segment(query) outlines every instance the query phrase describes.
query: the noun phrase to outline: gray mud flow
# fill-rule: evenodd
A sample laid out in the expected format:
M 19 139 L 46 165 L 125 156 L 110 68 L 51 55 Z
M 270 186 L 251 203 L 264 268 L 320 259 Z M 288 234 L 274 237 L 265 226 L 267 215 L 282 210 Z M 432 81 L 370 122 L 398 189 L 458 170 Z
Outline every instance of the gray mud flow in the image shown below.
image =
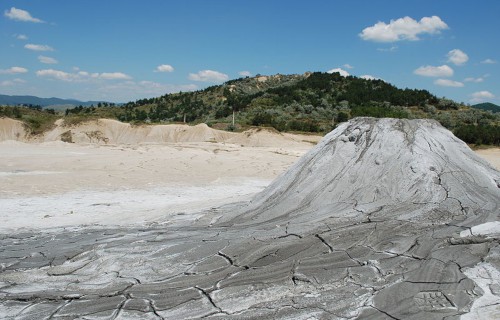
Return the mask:
M 473 153 L 467 146 L 435 121 L 358 118 L 341 125 L 329 134 L 313 149 L 249 203 L 238 203 L 207 211 L 198 221 L 177 223 L 162 227 L 99 229 L 82 228 L 19 234 L 0 235 L 0 319 L 182 319 L 197 318 L 220 319 L 375 319 L 492 319 L 500 316 L 500 173 Z

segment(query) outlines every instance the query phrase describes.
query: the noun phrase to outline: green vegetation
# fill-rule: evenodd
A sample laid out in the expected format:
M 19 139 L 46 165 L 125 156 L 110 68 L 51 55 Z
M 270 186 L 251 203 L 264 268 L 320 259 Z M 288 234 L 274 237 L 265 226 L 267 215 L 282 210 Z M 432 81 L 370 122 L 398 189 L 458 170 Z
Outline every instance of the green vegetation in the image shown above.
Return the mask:
M 59 117 L 53 109 L 42 109 L 42 107 L 37 105 L 19 107 L 21 106 L 0 106 L 0 117 L 7 117 L 19 120 L 23 122 L 27 130 L 28 131 L 35 135 L 40 134 L 46 131 L 51 129 L 54 125 L 54 123 Z
M 495 113 L 500 113 L 500 106 L 497 105 L 492 103 L 486 102 L 487 103 L 482 103 L 473 105 L 470 107 L 474 108 L 487 111 L 491 111 Z
M 500 146 L 500 126 L 496 125 L 495 126 L 489 125 L 463 125 L 458 127 L 455 131 L 455 135 L 462 139 L 464 141 L 470 144 L 479 145 L 495 145 Z
M 336 73 L 331 74 L 316 72 L 302 75 L 282 75 L 249 77 L 232 80 L 220 85 L 193 92 L 183 92 L 129 102 L 121 106 L 105 103 L 85 107 L 81 106 L 66 110 L 64 114 L 65 124 L 69 125 L 90 119 L 105 118 L 114 118 L 124 122 L 139 123 L 205 123 L 218 129 L 241 130 L 251 126 L 270 126 L 280 131 L 293 131 L 323 133 L 329 132 L 340 123 L 359 116 L 402 118 L 430 118 L 438 121 L 468 143 L 494 144 L 499 145 L 500 114 L 469 107 L 444 98 L 438 98 L 426 90 L 408 89 L 400 89 L 381 80 L 367 80 L 351 76 L 343 77 Z M 233 126 L 233 115 L 236 121 Z M 22 119 L 29 123 L 29 119 Z
M 281 131 L 328 132 L 339 123 L 357 116 L 423 118 L 430 118 L 441 113 L 459 109 L 459 105 L 450 100 L 437 98 L 424 90 L 399 89 L 381 80 L 366 80 L 354 77 L 342 77 L 337 73 L 331 74 L 318 72 L 304 75 L 279 75 L 231 80 L 220 86 L 215 86 L 199 91 L 166 95 L 157 98 L 145 99 L 127 103 L 118 113 L 118 119 L 125 121 L 165 122 L 224 123 L 229 124 L 232 119 L 233 110 L 236 114 L 236 122 L 238 126 L 271 126 Z M 413 111 L 412 107 L 418 109 Z

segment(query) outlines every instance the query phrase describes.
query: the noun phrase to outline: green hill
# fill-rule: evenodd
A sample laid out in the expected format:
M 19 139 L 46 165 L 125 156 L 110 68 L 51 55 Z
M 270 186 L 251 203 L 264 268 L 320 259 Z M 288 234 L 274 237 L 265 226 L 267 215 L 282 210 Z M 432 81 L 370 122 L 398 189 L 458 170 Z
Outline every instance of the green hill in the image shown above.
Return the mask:
M 439 99 L 425 90 L 407 89 L 400 89 L 381 80 L 367 80 L 355 77 L 343 77 L 336 73 L 332 74 L 315 72 L 298 75 L 257 76 L 252 78 L 243 78 L 229 81 L 222 85 L 210 87 L 199 91 L 165 95 L 157 98 L 145 99 L 127 103 L 117 116 L 122 121 L 146 120 L 154 122 L 205 122 L 210 124 L 231 123 L 234 110 L 236 118 L 236 126 L 271 126 L 281 131 L 294 131 L 323 132 L 330 131 L 335 124 L 355 116 L 394 117 L 402 118 L 412 117 L 409 107 L 425 109 L 435 105 L 435 110 L 458 109 L 459 105 L 450 100 Z
M 495 113 L 500 113 L 500 106 L 497 105 L 492 103 L 486 102 L 487 103 L 482 103 L 473 105 L 470 107 L 474 108 L 487 111 L 491 111 Z

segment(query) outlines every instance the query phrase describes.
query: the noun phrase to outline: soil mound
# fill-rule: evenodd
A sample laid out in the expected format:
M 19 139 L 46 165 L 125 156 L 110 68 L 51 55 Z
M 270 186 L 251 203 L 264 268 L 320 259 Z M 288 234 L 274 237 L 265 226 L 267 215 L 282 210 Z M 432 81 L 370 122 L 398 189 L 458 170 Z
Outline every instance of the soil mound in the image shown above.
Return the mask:
M 232 133 L 215 130 L 210 128 L 205 124 L 200 124 L 195 126 L 181 125 L 146 125 L 134 126 L 130 124 L 108 119 L 101 119 L 94 121 L 87 122 L 71 127 L 67 127 L 62 124 L 46 134 L 44 138 L 45 141 L 60 140 L 69 140 L 75 143 L 119 144 L 158 143 L 201 142 L 223 142 L 231 136 Z
M 315 226 L 317 222 L 328 218 L 345 219 L 361 216 L 367 221 L 398 219 L 433 224 L 454 221 L 473 223 L 494 220 L 500 207 L 499 196 L 500 173 L 478 156 L 464 143 L 434 120 L 411 120 L 359 118 L 342 125 L 323 138 L 320 143 L 291 168 L 254 199 L 247 212 L 238 217 L 239 221 L 244 220 L 253 223 L 275 220 L 298 221 Z
M 27 136 L 27 134 L 23 123 L 20 121 L 8 118 L 0 118 L 0 141 L 11 140 L 23 141 Z
M 159 144 L 170 143 L 190 143 L 209 142 L 234 144 L 249 147 L 281 147 L 285 144 L 290 147 L 296 146 L 300 148 L 314 144 L 320 140 L 321 136 L 306 136 L 282 133 L 270 128 L 253 128 L 241 133 L 236 133 L 213 129 L 203 123 L 193 126 L 179 124 L 157 125 L 140 125 L 136 126 L 111 119 L 102 119 L 84 122 L 76 125 L 66 126 L 63 119 L 57 120 L 54 124 L 54 128 L 47 132 L 42 136 L 30 136 L 20 121 L 8 118 L 0 118 L 0 141 L 15 140 L 26 142 L 42 142 L 59 141 L 82 144 L 115 144 L 133 145 L 143 143 Z
M 109 119 L 95 120 L 69 127 L 64 126 L 64 122 L 58 122 L 53 130 L 45 134 L 42 140 L 47 141 L 61 140 L 66 142 L 81 143 L 109 144 L 168 143 L 186 143 L 209 142 L 226 143 L 252 147 L 280 147 L 284 144 L 291 145 L 304 146 L 304 143 L 315 143 L 320 140 L 320 136 L 301 136 L 290 134 L 283 134 L 267 128 L 254 128 L 241 133 L 236 133 L 213 129 L 204 124 L 199 124 L 194 126 L 173 124 L 165 125 L 144 125 L 136 126 Z
M 230 143 L 252 147 L 274 147 L 278 148 L 284 145 L 291 146 L 299 146 L 304 145 L 304 142 L 308 142 L 314 144 L 318 142 L 320 138 L 319 136 L 312 136 L 308 137 L 285 133 L 281 133 L 273 128 L 252 128 L 232 137 L 227 141 Z

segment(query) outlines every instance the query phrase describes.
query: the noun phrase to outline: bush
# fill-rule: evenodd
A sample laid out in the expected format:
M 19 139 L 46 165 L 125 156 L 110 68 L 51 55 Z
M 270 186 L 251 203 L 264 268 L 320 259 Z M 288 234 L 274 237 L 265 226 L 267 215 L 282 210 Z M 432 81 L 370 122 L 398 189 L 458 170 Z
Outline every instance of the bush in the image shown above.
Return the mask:
M 483 144 L 494 145 L 500 145 L 500 127 L 498 126 L 484 125 L 486 126 L 478 125 L 463 125 L 458 127 L 454 131 L 455 135 L 466 143 L 479 145 Z
M 369 117 L 382 118 L 409 118 L 409 114 L 408 111 L 400 107 L 396 107 L 380 106 L 375 105 L 371 106 L 356 106 L 351 109 L 351 116 L 354 117 L 365 116 Z

